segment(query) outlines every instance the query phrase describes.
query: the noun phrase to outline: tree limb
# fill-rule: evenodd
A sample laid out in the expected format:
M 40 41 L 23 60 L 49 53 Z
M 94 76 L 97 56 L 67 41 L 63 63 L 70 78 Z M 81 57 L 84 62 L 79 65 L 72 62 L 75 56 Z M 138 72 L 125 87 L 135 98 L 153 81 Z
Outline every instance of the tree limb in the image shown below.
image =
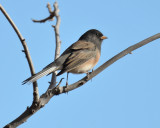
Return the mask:
M 58 4 L 56 1 L 54 4 L 54 13 L 57 20 L 56 25 L 51 27 L 55 28 L 54 29 L 56 41 L 55 55 L 55 59 L 57 59 L 60 55 L 60 51 L 61 43 L 60 39 L 59 28 L 61 20 L 59 15 L 59 11 Z M 53 89 L 56 85 L 56 76 L 57 72 L 58 71 L 54 72 L 53 71 L 50 85 L 48 89 L 48 90 L 51 89 Z M 49 9 L 50 5 L 48 2 L 48 7 Z
M 52 27 L 54 28 L 56 43 L 55 54 L 55 58 L 53 59 L 57 59 L 60 55 L 60 51 L 61 43 L 60 39 L 59 28 L 61 20 L 59 15 L 59 11 L 58 4 L 56 1 L 53 6 L 54 6 L 54 10 L 52 12 L 52 9 L 50 3 L 47 4 L 47 7 L 50 14 L 50 16 L 44 19 L 40 20 L 33 20 L 31 21 L 39 23 L 46 22 L 48 20 L 50 20 L 54 18 L 55 16 L 57 20 L 56 22 L 56 25 L 54 26 L 53 24 Z M 50 84 L 48 88 L 49 89 L 53 89 L 56 85 L 56 77 L 57 71 L 56 71 L 52 73 L 51 82 L 49 82 Z
M 10 17 L 2 6 L 3 5 L 0 5 L 0 9 L 1 11 L 4 15 L 15 31 L 21 42 L 24 49 L 24 50 L 21 51 L 24 52 L 29 65 L 30 70 L 31 74 L 32 75 L 36 74 L 35 73 L 34 67 L 32 61 L 28 48 L 26 43 L 25 40 L 16 26 Z M 33 102 L 38 102 L 39 98 L 39 94 L 37 82 L 34 82 L 33 85 Z
M 37 95 L 38 93 L 37 94 L 38 88 L 38 85 L 37 88 L 33 88 L 36 89 L 37 89 L 37 90 L 34 90 L 34 94 L 33 92 L 35 98 L 33 99 L 37 98 L 37 100 L 33 100 L 33 102 L 31 106 L 26 109 L 24 113 L 21 114 L 18 118 L 14 120 L 10 123 L 5 126 L 5 128 L 13 128 L 18 126 L 25 122 L 26 122 L 26 120 L 42 107 L 44 106 L 44 104 L 43 99 L 45 102 L 45 103 L 49 101 L 44 98 L 41 100 L 39 100 L 39 95 Z M 54 18 L 54 15 L 57 19 L 56 25 L 51 27 L 54 27 L 56 40 L 56 46 L 55 55 L 55 59 L 59 57 L 60 53 L 60 47 L 61 43 L 59 33 L 60 19 L 59 13 L 58 4 L 56 1 L 54 4 L 54 10 L 53 12 L 51 11 L 51 7 L 49 3 L 47 5 L 49 12 Z M 29 64 L 31 64 L 31 73 L 33 72 L 32 76 L 33 74 L 34 76 L 34 70 L 30 55 L 25 41 L 18 30 L 18 29 L 11 19 L 5 11 L 1 5 L 0 8 L 8 20 L 9 21 L 16 32 L 24 47 L 23 53 L 24 51 L 25 53 Z M 52 77 L 49 88 L 48 89 L 46 92 L 48 93 L 48 91 L 56 86 L 56 75 L 55 71 L 52 75 Z M 37 82 L 34 82 L 33 85 L 37 84 Z M 62 79 L 59 84 L 60 86 Z

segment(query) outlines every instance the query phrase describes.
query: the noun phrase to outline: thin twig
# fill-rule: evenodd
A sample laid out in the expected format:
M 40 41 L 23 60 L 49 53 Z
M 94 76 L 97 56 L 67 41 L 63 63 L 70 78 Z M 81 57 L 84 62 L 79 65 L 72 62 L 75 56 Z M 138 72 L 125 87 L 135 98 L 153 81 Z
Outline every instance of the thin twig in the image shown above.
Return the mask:
M 28 48 L 26 43 L 25 40 L 16 26 L 10 17 L 2 6 L 3 5 L 0 5 L 0 9 L 1 11 L 9 22 L 15 31 L 19 38 L 22 44 L 24 49 L 23 52 L 25 53 L 29 66 L 31 74 L 32 75 L 36 74 L 35 73 L 34 67 L 32 61 Z M 34 82 L 33 85 L 33 100 L 34 98 L 33 102 L 38 102 L 39 98 L 39 94 L 37 82 Z
M 50 14 L 50 16 L 44 19 L 40 20 L 33 20 L 31 21 L 40 23 L 45 22 L 54 18 L 55 16 L 57 20 L 56 22 L 56 25 L 52 25 L 52 26 L 54 29 L 56 42 L 55 55 L 55 59 L 57 59 L 60 55 L 60 50 L 61 44 L 59 30 L 61 20 L 59 15 L 59 11 L 58 4 L 56 1 L 53 6 L 54 6 L 54 10 L 52 12 L 52 9 L 50 3 L 47 4 L 47 7 Z M 56 85 L 56 76 L 57 72 L 56 71 L 52 73 L 51 82 L 49 82 L 50 84 L 48 88 L 48 90 L 53 89 Z
M 56 25 L 54 27 L 52 26 L 54 28 L 55 36 L 56 43 L 55 54 L 55 58 L 53 59 L 57 59 L 60 55 L 60 50 L 61 44 L 59 30 L 61 20 L 59 15 L 59 11 L 58 4 L 56 1 L 54 4 L 54 13 L 57 20 L 56 21 Z M 56 77 L 57 71 L 56 71 L 52 73 L 51 83 L 48 89 L 49 89 L 49 90 L 54 88 L 56 85 Z M 50 4 L 48 3 L 49 8 L 50 6 Z
M 47 6 L 48 10 L 50 14 L 52 13 L 52 9 L 50 3 L 48 3 Z
M 32 21 L 37 23 L 43 23 L 47 21 L 53 21 L 54 20 L 54 18 L 56 15 L 55 13 L 57 13 L 55 12 L 56 10 L 55 8 L 52 12 L 51 5 L 48 2 L 47 7 L 50 15 L 48 17 L 41 20 L 35 20 L 35 19 L 32 19 Z M 54 7 L 55 7 L 55 4 L 58 2 L 55 2 Z M 57 9 L 58 9 L 58 6 L 57 6 Z M 57 4 L 58 5 L 58 4 Z
M 64 78 L 61 78 L 61 79 L 57 86 L 55 87 L 59 87 L 61 83 Z

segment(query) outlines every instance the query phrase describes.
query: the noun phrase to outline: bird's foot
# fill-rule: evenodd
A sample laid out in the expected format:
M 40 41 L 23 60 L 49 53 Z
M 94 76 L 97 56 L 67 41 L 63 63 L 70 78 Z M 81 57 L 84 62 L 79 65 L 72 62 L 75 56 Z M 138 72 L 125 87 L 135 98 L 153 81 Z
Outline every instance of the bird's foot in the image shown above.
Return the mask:
M 87 80 L 89 80 L 90 76 L 89 75 L 93 72 L 93 68 L 91 72 L 87 72 Z M 92 82 L 92 79 L 91 80 Z
M 68 94 L 67 87 L 68 89 L 68 81 L 66 81 L 66 87 L 65 85 L 66 90 L 66 94 Z
M 68 81 L 66 81 L 66 86 L 65 86 L 67 89 L 68 85 Z

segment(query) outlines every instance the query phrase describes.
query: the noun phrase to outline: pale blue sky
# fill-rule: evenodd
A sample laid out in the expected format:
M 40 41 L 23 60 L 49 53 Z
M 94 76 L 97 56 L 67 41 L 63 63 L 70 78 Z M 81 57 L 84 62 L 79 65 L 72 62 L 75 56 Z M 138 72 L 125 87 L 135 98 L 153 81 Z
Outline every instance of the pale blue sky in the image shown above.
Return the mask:
M 160 39 L 159 39 L 137 50 L 118 61 L 105 70 L 100 74 L 83 86 L 71 92 L 54 97 L 46 106 L 30 118 L 27 122 L 20 126 L 20 128 L 46 128 L 50 127 L 61 128 L 160 128 L 160 65 Z M 70 45 L 74 43 L 86 30 L 94 28 L 99 30 L 109 38 L 103 42 L 102 49 L 102 54 L 99 62 L 95 68 L 101 65 L 107 60 L 126 48 L 148 37 L 160 32 L 160 0 L 94 0 L 58 0 L 60 11 L 61 20 L 60 31 L 60 35 L 62 42 L 61 53 Z M 0 53 L 1 63 L 0 68 L 1 74 L 0 99 L 1 103 L 0 116 L 0 127 L 4 126 L 22 113 L 32 102 L 32 85 L 21 86 L 21 82 L 25 79 L 30 76 L 28 64 L 22 51 L 22 46 L 17 36 L 12 28 L 1 12 L 0 14 L 0 43 L 1 41 Z M 44 24 L 36 24 L 31 21 L 32 18 L 39 19 L 45 18 L 49 14 L 46 6 L 47 2 L 54 3 L 54 0 L 13 0 L 4 0 L 0 2 L 16 24 L 26 41 L 29 48 L 36 72 L 40 71 L 43 67 L 53 61 L 54 57 L 55 40 L 52 26 L 56 22 L 48 22 Z M 47 89 L 50 76 L 38 80 L 40 95 Z M 85 75 L 69 75 L 69 82 L 70 84 L 82 78 Z M 66 74 L 58 77 L 58 80 L 65 76 L 66 79 Z M 65 79 L 62 84 L 65 85 Z

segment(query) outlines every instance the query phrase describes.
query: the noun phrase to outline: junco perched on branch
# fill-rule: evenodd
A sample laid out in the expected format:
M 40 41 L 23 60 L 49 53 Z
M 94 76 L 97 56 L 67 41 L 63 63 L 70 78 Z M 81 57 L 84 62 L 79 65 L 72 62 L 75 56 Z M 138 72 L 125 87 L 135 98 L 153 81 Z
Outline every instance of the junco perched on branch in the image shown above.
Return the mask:
M 31 83 L 36 81 L 42 77 L 51 73 L 58 70 L 62 70 L 56 75 L 58 76 L 66 72 L 69 73 L 81 74 L 82 73 L 87 73 L 96 65 L 99 60 L 101 52 L 101 45 L 103 40 L 108 38 L 106 36 L 102 36 L 104 35 L 99 31 L 95 29 L 91 29 L 86 32 L 80 37 L 78 41 L 74 43 L 63 52 L 62 55 L 53 62 L 48 65 L 41 71 L 27 79 L 22 82 L 22 84 Z

